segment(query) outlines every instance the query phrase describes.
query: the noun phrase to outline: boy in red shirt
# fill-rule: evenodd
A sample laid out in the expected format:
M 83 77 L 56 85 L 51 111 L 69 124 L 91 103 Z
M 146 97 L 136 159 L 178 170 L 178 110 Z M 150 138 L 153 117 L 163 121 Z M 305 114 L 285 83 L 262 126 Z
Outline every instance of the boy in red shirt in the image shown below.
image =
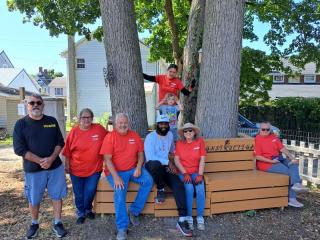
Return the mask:
M 257 169 L 260 170 L 273 173 L 277 173 L 287 175 L 290 177 L 289 195 L 289 200 L 288 205 L 294 207 L 303 207 L 303 204 L 296 200 L 296 192 L 308 191 L 308 189 L 301 184 L 301 180 L 299 175 L 298 160 L 295 159 L 276 136 L 271 132 L 271 124 L 268 122 L 262 122 L 260 125 L 260 130 L 258 134 L 255 139 L 255 150 L 256 160 Z M 288 159 L 282 157 L 282 153 L 285 154 Z
M 114 190 L 114 202 L 117 230 L 118 228 L 117 239 L 127 239 L 127 232 L 129 221 L 135 226 L 139 224 L 138 216 L 143 209 L 149 194 L 153 186 L 153 182 L 152 178 L 142 165 L 144 162 L 144 150 L 142 141 L 139 135 L 135 132 L 129 129 L 129 125 L 128 116 L 122 112 L 116 115 L 115 126 L 115 130 L 108 134 L 105 138 L 99 153 L 104 155 L 105 165 L 105 174 L 108 181 Z M 129 180 L 139 184 L 140 187 L 134 202 L 130 206 L 128 213 L 126 207 L 126 196 Z

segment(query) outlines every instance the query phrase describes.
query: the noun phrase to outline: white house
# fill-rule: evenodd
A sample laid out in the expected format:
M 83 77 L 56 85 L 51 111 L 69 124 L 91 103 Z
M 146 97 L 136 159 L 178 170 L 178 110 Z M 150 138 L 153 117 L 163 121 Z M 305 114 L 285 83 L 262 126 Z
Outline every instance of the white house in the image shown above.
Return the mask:
M 49 87 L 49 95 L 53 97 L 65 98 L 67 95 L 66 78 L 64 77 L 55 77 L 51 82 L 48 87 Z
M 39 91 L 36 84 L 33 81 L 24 69 L 16 68 L 0 68 L 0 82 L 3 86 L 18 89 L 21 87 L 24 87 L 26 91 L 37 93 L 39 94 Z
M 103 42 L 95 40 L 88 41 L 84 38 L 76 43 L 76 74 L 77 96 L 77 107 L 78 111 L 86 107 L 91 108 L 96 116 L 100 116 L 105 112 L 111 112 L 110 92 L 108 87 L 106 87 L 104 77 L 104 69 L 107 65 L 105 50 Z M 150 75 L 154 75 L 160 73 L 165 72 L 166 68 L 166 63 L 163 61 L 159 61 L 154 63 L 150 63 L 147 61 L 149 53 L 149 48 L 141 42 L 140 43 L 141 58 L 142 64 L 143 72 Z M 146 94 L 147 112 L 152 112 L 154 109 L 156 99 L 155 95 L 156 91 L 154 90 L 155 84 L 144 86 L 148 89 L 147 93 L 152 93 L 154 97 L 150 97 L 150 94 Z M 151 114 L 148 114 L 148 122 L 149 126 L 154 124 L 155 120 L 155 116 Z M 67 59 L 67 50 L 60 55 Z
M 305 65 L 303 69 L 300 69 L 291 64 L 289 61 L 284 59 L 283 63 L 285 67 L 290 67 L 293 72 L 295 73 L 294 76 L 287 76 L 284 72 L 276 71 L 272 71 L 271 75 L 273 79 L 273 84 L 272 88 L 269 92 L 269 96 L 273 99 L 279 97 L 316 97 L 320 98 L 320 72 L 316 72 L 316 64 L 312 62 Z
M 4 51 L 1 51 L 0 54 L 0 68 L 14 68 L 14 67 L 10 60 Z

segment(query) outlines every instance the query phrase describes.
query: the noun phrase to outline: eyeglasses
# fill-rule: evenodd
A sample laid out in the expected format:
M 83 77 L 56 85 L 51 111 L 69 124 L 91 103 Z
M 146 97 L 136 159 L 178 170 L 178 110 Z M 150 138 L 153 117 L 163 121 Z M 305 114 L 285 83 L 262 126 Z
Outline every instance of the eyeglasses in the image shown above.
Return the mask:
M 41 106 L 42 105 L 42 101 L 32 101 L 28 102 L 29 105 L 34 106 L 34 105 Z
M 87 119 L 85 120 L 89 119 L 88 120 L 93 118 L 91 117 L 80 117 L 80 119 Z
M 270 131 L 270 128 L 261 128 L 261 131 Z
M 193 129 L 187 129 L 182 131 L 185 133 L 190 132 L 193 132 Z

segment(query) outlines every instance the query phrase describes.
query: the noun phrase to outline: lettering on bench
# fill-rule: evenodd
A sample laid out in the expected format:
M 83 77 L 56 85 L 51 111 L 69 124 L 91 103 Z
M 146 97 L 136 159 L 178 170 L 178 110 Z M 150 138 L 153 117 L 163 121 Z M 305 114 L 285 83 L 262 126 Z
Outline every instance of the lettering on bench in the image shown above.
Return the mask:
M 220 152 L 225 152 L 242 151 L 251 151 L 254 149 L 254 145 L 252 143 L 242 144 L 232 144 L 228 138 L 227 140 L 225 140 L 224 144 L 217 145 L 213 146 L 207 146 L 206 149 L 207 153 Z

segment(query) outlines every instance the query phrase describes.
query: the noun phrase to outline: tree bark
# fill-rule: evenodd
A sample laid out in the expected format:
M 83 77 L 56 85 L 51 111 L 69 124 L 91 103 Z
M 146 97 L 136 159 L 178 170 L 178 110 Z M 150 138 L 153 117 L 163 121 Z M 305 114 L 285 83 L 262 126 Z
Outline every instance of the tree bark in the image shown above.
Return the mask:
M 139 133 L 142 137 L 146 137 L 148 127 L 147 120 L 145 96 L 139 44 L 134 7 L 134 0 L 120 0 L 114 1 L 106 0 L 99 0 L 103 25 L 104 43 L 106 51 L 107 67 L 108 72 L 107 77 L 110 88 L 110 94 L 113 120 L 116 114 L 122 112 L 128 114 L 131 128 Z
M 172 4 L 172 0 L 165 0 L 165 4 L 164 9 L 165 7 L 165 12 L 167 16 L 169 24 L 172 37 L 172 41 L 173 55 L 175 62 L 178 66 L 179 71 L 181 70 L 182 66 L 182 49 L 180 49 L 179 43 L 179 39 L 178 30 L 175 22 L 173 8 Z
M 75 58 L 76 60 L 75 51 L 75 45 L 74 36 L 72 35 L 68 35 L 68 82 L 67 80 L 68 86 L 67 84 L 68 90 L 67 104 L 68 114 L 68 120 L 71 121 L 77 116 L 77 92 L 75 72 Z
M 191 5 L 188 23 L 188 30 L 186 42 L 184 49 L 182 78 L 185 86 L 190 86 L 192 81 L 192 80 L 196 79 L 196 84 L 189 96 L 181 95 L 181 100 L 184 109 L 179 120 L 180 127 L 183 123 L 190 122 L 194 123 L 195 119 L 197 100 L 198 89 L 199 81 L 199 73 L 200 69 L 199 60 L 199 54 L 198 52 L 201 48 L 202 42 L 204 21 L 205 5 L 205 0 L 194 0 Z
M 196 122 L 202 130 L 204 138 L 225 137 L 235 137 L 237 134 L 238 110 L 240 78 L 240 60 L 243 23 L 245 4 L 245 0 L 206 0 L 205 20 L 204 33 L 202 49 L 203 51 L 200 73 L 200 80 L 196 116 Z

